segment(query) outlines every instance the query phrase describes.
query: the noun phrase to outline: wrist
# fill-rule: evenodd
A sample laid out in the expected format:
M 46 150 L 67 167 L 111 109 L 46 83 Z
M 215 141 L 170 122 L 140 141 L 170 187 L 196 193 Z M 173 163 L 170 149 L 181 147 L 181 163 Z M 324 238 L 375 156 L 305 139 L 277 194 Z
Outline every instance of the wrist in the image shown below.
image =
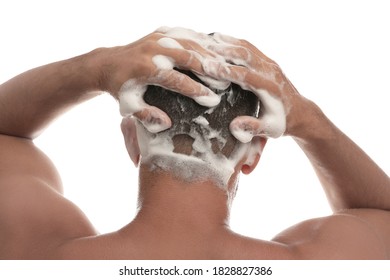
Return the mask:
M 294 114 L 291 114 L 290 119 L 288 119 L 292 125 L 286 130 L 286 135 L 292 136 L 295 140 L 307 142 L 318 140 L 329 140 L 333 138 L 334 132 L 334 126 L 331 121 L 327 118 L 321 109 L 313 102 L 303 97 L 302 97 L 298 104 L 294 105 Z
M 128 80 L 132 75 L 131 63 L 129 68 L 121 69 L 123 62 L 124 58 L 127 58 L 131 55 L 128 53 L 123 53 L 129 50 L 128 46 L 123 47 L 98 48 L 85 55 L 88 57 L 88 64 L 91 68 L 92 76 L 93 76 L 95 85 L 98 90 L 106 92 L 113 96 L 116 99 L 118 99 L 118 93 L 120 89 L 124 82 Z
M 102 77 L 101 73 L 102 65 L 101 59 L 102 53 L 102 49 L 97 49 L 87 53 L 70 59 L 70 66 L 69 70 L 76 74 L 78 78 L 75 81 L 75 86 L 77 86 L 79 92 L 88 92 L 105 91 L 104 85 L 101 83 Z
M 45 71 L 48 73 L 46 77 L 50 77 L 48 85 L 51 87 L 51 91 L 60 94 L 57 96 L 62 96 L 62 100 L 66 100 L 71 104 L 80 102 L 92 95 L 95 95 L 102 90 L 99 85 L 99 80 L 97 63 L 95 60 L 95 55 L 91 52 L 82 55 L 48 65 Z

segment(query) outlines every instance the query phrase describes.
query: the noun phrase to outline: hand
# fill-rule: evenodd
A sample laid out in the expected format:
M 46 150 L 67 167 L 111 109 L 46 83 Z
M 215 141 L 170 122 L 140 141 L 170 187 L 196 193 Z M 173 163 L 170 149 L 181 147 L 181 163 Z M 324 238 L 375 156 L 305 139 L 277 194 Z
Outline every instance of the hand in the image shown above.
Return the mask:
M 148 85 L 156 85 L 185 95 L 192 98 L 201 105 L 212 107 L 218 104 L 221 99 L 212 90 L 174 69 L 175 68 L 190 70 L 199 76 L 205 78 L 205 65 L 209 59 L 218 64 L 218 60 L 224 62 L 218 54 L 204 47 L 216 43 L 210 36 L 181 28 L 161 28 L 155 32 L 129 45 L 125 46 L 100 50 L 101 65 L 103 65 L 101 73 L 102 88 L 110 93 L 119 100 L 121 113 L 124 117 L 132 115 L 139 119 L 150 132 L 157 132 L 167 129 L 172 125 L 168 116 L 158 108 L 147 105 L 143 99 L 143 95 Z
M 307 100 L 301 96 L 276 63 L 267 57 L 249 42 L 216 33 L 213 38 L 219 43 L 207 47 L 212 51 L 217 53 L 223 56 L 227 63 L 223 65 L 217 65 L 207 68 L 206 74 L 215 78 L 229 80 L 254 93 L 260 98 L 261 106 L 258 119 L 247 116 L 237 117 L 231 124 L 231 132 L 238 139 L 243 142 L 249 142 L 255 136 L 270 137 L 275 138 L 284 135 L 293 135 L 298 132 L 303 117 L 302 111 L 303 105 L 307 104 Z

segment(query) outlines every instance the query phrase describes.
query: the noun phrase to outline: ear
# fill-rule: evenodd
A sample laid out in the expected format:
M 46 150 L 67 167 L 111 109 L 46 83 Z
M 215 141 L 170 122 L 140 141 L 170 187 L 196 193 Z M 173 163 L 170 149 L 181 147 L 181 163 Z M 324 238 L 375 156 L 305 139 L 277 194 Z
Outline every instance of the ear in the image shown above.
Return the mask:
M 260 137 L 254 137 L 250 143 L 250 147 L 246 158 L 244 162 L 241 167 L 241 172 L 246 175 L 250 174 L 256 167 L 260 159 L 263 150 L 266 144 L 267 140 L 266 138 Z
M 131 159 L 136 167 L 138 166 L 140 158 L 140 151 L 138 143 L 137 136 L 136 127 L 134 119 L 130 117 L 124 117 L 121 124 L 121 129 L 123 134 L 126 147 L 126 148 Z

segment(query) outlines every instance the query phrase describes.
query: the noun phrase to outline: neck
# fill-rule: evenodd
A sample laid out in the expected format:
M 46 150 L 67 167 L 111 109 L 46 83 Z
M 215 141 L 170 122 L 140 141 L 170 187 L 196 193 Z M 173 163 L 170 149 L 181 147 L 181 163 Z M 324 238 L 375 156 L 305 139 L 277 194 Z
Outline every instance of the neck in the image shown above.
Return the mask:
M 161 230 L 164 228 L 180 228 L 191 231 L 207 231 L 219 228 L 228 228 L 230 206 L 235 188 L 236 175 L 232 177 L 225 189 L 218 185 L 218 183 L 212 180 L 192 181 L 186 181 L 175 176 L 170 172 L 165 171 L 155 168 L 152 170 L 149 164 L 141 164 L 139 184 L 140 184 L 139 199 L 139 211 L 135 221 L 141 222 L 145 222 L 150 225 L 156 226 Z

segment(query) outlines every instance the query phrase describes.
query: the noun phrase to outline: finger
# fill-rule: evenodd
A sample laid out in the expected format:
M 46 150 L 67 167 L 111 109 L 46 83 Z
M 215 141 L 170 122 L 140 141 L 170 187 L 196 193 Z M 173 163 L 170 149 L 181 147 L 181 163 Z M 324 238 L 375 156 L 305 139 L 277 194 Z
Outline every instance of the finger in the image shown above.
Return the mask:
M 215 52 L 212 52 L 196 42 L 192 40 L 182 39 L 172 39 L 174 38 L 164 36 L 156 42 L 163 48 L 160 55 L 156 55 L 153 59 L 154 64 L 160 69 L 171 70 L 175 67 L 180 69 L 189 70 L 195 74 L 205 83 L 212 88 L 224 90 L 230 85 L 230 82 L 222 80 L 217 80 L 206 76 L 204 71 L 203 60 L 211 58 L 223 62 L 226 60 Z M 204 41 L 208 41 L 207 43 L 203 42 L 203 45 L 215 44 L 215 41 L 210 35 L 200 34 Z M 165 34 L 169 28 L 162 28 L 161 31 Z
M 263 131 L 264 131 L 264 127 L 263 123 L 256 118 L 248 116 L 239 116 L 234 119 L 230 124 L 229 128 L 232 135 L 242 143 L 246 143 L 250 142 L 253 138 L 255 136 L 264 134 Z
M 220 97 L 210 89 L 200 83 L 195 81 L 188 76 L 173 69 L 171 70 L 167 69 L 163 69 L 159 71 L 158 75 L 151 80 L 153 84 L 184 95 L 189 97 L 195 100 L 199 104 L 203 106 L 209 107 L 213 107 L 219 104 L 220 100 Z
M 235 137 L 240 141 L 244 143 L 251 141 L 254 136 L 258 136 L 270 138 L 277 138 L 283 135 L 285 131 L 285 126 L 283 122 L 278 122 L 277 118 L 267 116 L 259 119 L 253 117 L 247 116 L 239 116 L 234 119 L 230 124 L 230 130 L 234 137 Z
M 253 53 L 252 55 L 251 51 L 246 48 L 239 46 L 229 46 L 218 44 L 214 44 L 209 47 L 211 50 L 222 56 L 226 59 L 227 62 L 230 62 L 236 65 L 246 66 L 253 67 L 253 60 L 255 59 Z
M 255 54 L 259 56 L 263 59 L 270 63 L 274 63 L 274 61 L 269 58 L 263 53 L 255 46 L 249 42 L 245 40 L 241 39 L 238 39 L 231 36 L 219 33 L 214 33 L 213 36 L 217 42 L 233 45 L 246 48 L 253 52 Z
M 208 49 L 207 46 L 216 44 L 216 43 L 212 36 L 202 33 L 198 33 L 192 30 L 181 28 L 175 28 L 163 27 L 159 29 L 158 28 L 157 33 L 164 36 L 156 42 L 161 46 L 168 49 L 181 49 L 195 52 L 199 54 L 204 57 L 212 57 L 216 58 L 221 56 Z
M 213 45 L 209 47 L 218 54 L 222 56 L 226 61 L 235 65 L 241 66 L 245 66 L 256 72 L 264 71 L 271 72 L 275 71 L 275 65 L 269 62 L 263 58 L 257 55 L 247 48 L 240 46 Z
M 224 63 L 211 59 L 207 59 L 203 61 L 203 68 L 206 76 L 209 76 L 216 79 L 228 80 L 236 83 L 241 82 L 245 80 L 245 77 L 250 70 L 248 68 L 240 66 L 234 66 L 230 64 L 226 63 Z
M 218 79 L 214 79 L 208 76 L 207 75 L 205 69 L 205 63 L 207 63 L 208 58 L 204 58 L 198 53 L 191 51 L 191 52 L 184 50 L 176 50 L 175 49 L 176 53 L 163 59 L 168 59 L 172 57 L 174 61 L 170 67 L 164 67 L 169 70 L 173 70 L 173 66 L 183 70 L 187 70 L 193 73 L 208 86 L 215 89 L 224 90 L 229 87 L 230 83 L 229 81 Z M 156 63 L 156 59 L 154 59 L 155 65 L 162 65 L 158 68 L 162 68 L 163 63 Z
M 263 89 L 274 93 L 278 93 L 279 89 L 279 85 L 277 83 L 273 74 L 263 70 L 259 71 L 254 71 L 249 68 L 241 66 L 233 65 L 226 63 L 221 63 L 217 61 L 213 60 L 207 60 L 203 62 L 206 75 L 211 77 L 215 79 L 220 79 L 232 82 L 239 85 L 243 89 L 251 91 L 261 97 L 257 94 L 259 89 Z
M 195 73 L 199 74 L 204 75 L 203 62 L 207 59 L 212 59 L 219 60 L 214 57 L 219 56 L 215 53 L 208 52 L 204 49 L 197 50 L 191 49 L 185 49 L 176 41 L 170 38 L 161 38 L 158 42 L 162 41 L 165 49 L 160 50 L 161 55 L 156 55 L 153 59 L 154 64 L 160 69 L 172 69 L 175 67 L 182 69 L 189 70 Z M 175 46 L 177 43 L 181 48 Z M 220 61 L 225 61 L 221 57 Z M 170 45 L 168 48 L 168 44 Z M 170 41 L 173 40 L 174 42 Z
M 162 51 L 162 55 L 156 55 L 153 59 L 154 64 L 160 69 L 172 69 L 175 67 L 187 70 L 191 70 L 192 72 L 202 74 L 203 70 L 202 62 L 204 59 L 201 54 L 193 51 L 189 51 L 184 49 L 168 49 Z M 165 56 L 165 59 L 171 62 L 171 66 L 167 63 L 161 63 L 164 61 L 159 62 L 156 58 L 160 58 Z
M 158 28 L 153 32 L 155 33 L 166 34 L 171 28 L 167 26 L 162 26 Z
M 213 60 L 205 60 L 203 64 L 205 74 L 215 79 L 221 80 L 230 81 L 239 85 L 244 89 L 249 90 L 254 90 L 258 85 L 259 80 L 256 76 L 255 78 L 254 75 L 250 69 L 246 67 L 232 65 L 227 63 L 223 63 Z
M 210 77 L 197 74 L 195 74 L 200 80 L 211 88 L 218 90 L 226 90 L 231 84 L 231 82 L 230 81 L 213 79 L 213 78 Z
M 219 42 L 222 42 L 235 45 L 239 45 L 239 39 L 229 35 L 217 32 L 214 32 L 212 35 L 215 40 Z
M 119 96 L 120 112 L 123 117 L 134 115 L 143 122 L 150 132 L 155 133 L 166 129 L 171 126 L 171 122 L 168 116 L 158 108 L 150 106 L 143 101 L 143 96 L 147 89 L 146 85 L 140 85 L 135 80 L 130 80 L 122 86 L 122 88 L 118 94 Z M 191 98 L 201 105 L 208 107 L 213 107 L 219 104 L 221 98 L 209 88 L 195 81 L 188 76 L 173 69 L 160 69 L 155 76 L 146 81 L 147 84 L 156 85 L 187 96 Z
M 195 41 L 202 41 L 209 40 L 210 36 L 204 33 L 200 33 L 193 30 L 180 27 L 176 27 L 172 28 L 164 26 L 159 28 L 155 31 L 155 32 L 163 35 L 169 37 L 177 39 L 185 39 Z
M 139 111 L 134 113 L 133 116 L 139 120 L 149 132 L 153 133 L 157 133 L 165 130 L 171 127 L 172 123 L 168 115 L 161 110 L 156 107 L 148 105 L 145 103 L 144 107 Z
M 203 56 L 204 57 L 219 57 L 219 55 L 215 52 L 208 48 L 209 44 L 215 45 L 215 42 L 211 39 L 213 38 L 208 37 L 207 39 L 202 41 L 198 41 L 182 39 L 176 39 L 177 42 L 185 49 L 189 51 L 193 51 Z
M 125 145 L 131 159 L 137 168 L 140 158 L 140 151 L 136 132 L 136 128 L 134 119 L 129 117 L 127 117 L 122 119 L 121 128 L 122 132 L 124 136 Z

